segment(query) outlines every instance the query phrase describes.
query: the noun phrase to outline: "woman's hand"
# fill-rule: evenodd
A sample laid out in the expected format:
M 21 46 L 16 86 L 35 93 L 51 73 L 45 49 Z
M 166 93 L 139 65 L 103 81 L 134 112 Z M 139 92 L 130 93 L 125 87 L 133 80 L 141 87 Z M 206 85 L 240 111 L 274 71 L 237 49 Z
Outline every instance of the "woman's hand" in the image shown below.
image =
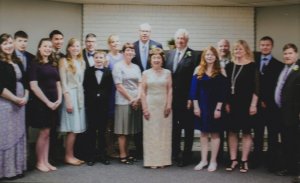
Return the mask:
M 199 107 L 195 107 L 194 105 L 194 115 L 198 117 L 202 116 L 201 115 L 201 111 Z
M 251 105 L 249 109 L 249 114 L 251 115 L 255 115 L 257 112 L 257 106 L 255 106 Z
M 229 113 L 231 112 L 231 108 L 229 104 L 226 104 L 225 107 L 226 112 Z
M 220 109 L 216 109 L 214 112 L 214 117 L 215 119 L 219 119 L 221 116 L 221 110 Z
M 17 104 L 21 107 L 27 104 L 28 100 L 28 98 L 26 97 L 22 97 L 21 99 L 20 97 Z
M 46 106 L 52 110 L 55 110 L 56 108 L 56 106 L 54 102 L 49 101 L 46 105 L 48 105 Z
M 150 118 L 150 114 L 148 110 L 144 110 L 146 111 L 143 111 L 143 114 L 146 120 L 149 120 Z
M 140 104 L 140 100 L 137 98 L 138 99 L 134 99 L 130 101 L 130 104 L 133 109 L 136 110 L 139 108 Z
M 167 118 L 171 112 L 171 107 L 166 107 L 164 110 L 164 117 Z

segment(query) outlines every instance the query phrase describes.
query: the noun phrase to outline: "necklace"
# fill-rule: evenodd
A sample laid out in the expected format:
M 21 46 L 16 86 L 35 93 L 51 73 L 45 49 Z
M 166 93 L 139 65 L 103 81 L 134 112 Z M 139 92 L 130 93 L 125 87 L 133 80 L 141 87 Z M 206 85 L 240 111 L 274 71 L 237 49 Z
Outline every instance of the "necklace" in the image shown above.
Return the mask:
M 231 94 L 235 94 L 235 86 L 236 80 L 242 70 L 244 65 L 241 65 L 241 66 L 237 72 L 235 76 L 236 64 L 234 64 L 232 73 L 231 78 Z

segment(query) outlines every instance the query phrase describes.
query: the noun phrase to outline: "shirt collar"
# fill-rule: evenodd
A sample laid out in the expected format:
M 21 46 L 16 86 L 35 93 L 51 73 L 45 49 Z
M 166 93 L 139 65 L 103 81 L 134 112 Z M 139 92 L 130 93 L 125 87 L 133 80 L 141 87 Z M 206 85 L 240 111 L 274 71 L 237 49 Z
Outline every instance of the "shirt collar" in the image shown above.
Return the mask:
M 264 60 L 262 59 L 267 58 L 267 61 L 270 61 L 272 59 L 272 55 L 270 54 L 268 55 L 261 55 L 261 60 Z
M 148 47 L 149 45 L 150 40 L 149 40 L 144 44 L 140 39 L 139 42 L 140 48 L 142 48 L 144 46 Z
M 17 56 L 25 56 L 25 53 L 24 52 L 20 52 L 20 51 L 16 49 L 15 51 Z

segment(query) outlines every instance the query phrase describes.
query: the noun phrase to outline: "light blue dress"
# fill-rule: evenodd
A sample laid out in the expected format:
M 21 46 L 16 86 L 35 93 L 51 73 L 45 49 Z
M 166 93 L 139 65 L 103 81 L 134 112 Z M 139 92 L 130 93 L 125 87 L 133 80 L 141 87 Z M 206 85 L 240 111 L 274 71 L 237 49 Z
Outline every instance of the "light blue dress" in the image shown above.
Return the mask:
M 66 104 L 64 100 L 63 99 L 62 105 L 62 109 L 61 114 L 59 131 L 62 132 L 66 132 L 81 133 L 85 131 L 86 129 L 86 120 L 85 115 L 83 86 L 84 74 L 84 67 L 80 64 L 84 64 L 84 62 L 75 61 L 76 73 L 74 74 L 70 72 L 67 68 L 68 68 L 68 66 L 66 62 L 64 67 L 60 67 L 60 75 L 63 88 L 63 93 L 64 93 L 68 92 L 72 101 L 73 111 L 72 113 L 68 113 L 66 109 Z

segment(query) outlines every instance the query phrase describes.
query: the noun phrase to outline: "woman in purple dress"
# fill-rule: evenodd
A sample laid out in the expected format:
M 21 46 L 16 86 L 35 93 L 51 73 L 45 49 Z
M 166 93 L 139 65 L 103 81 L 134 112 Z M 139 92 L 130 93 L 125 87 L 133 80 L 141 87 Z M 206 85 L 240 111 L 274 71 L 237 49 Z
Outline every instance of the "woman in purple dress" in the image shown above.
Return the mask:
M 51 40 L 47 38 L 42 38 L 38 45 L 37 58 L 36 63 L 32 64 L 29 74 L 30 83 L 30 87 L 33 93 L 33 97 L 29 104 L 29 108 L 30 122 L 32 127 L 40 129 L 38 137 L 36 144 L 36 151 L 37 159 L 36 168 L 43 172 L 48 172 L 52 170 L 56 170 L 57 168 L 51 165 L 48 160 L 49 148 L 49 138 L 50 128 L 57 126 L 58 116 L 58 107 L 60 106 L 62 99 L 62 94 L 60 81 L 58 72 L 53 60 L 51 56 L 52 52 L 52 45 Z
M 217 51 L 215 48 L 210 46 L 203 51 L 200 64 L 195 70 L 195 73 L 192 79 L 191 88 L 190 94 L 194 104 L 194 113 L 197 118 L 196 123 L 196 128 L 201 131 L 200 139 L 201 147 L 201 160 L 199 164 L 195 166 L 194 170 L 201 170 L 208 165 L 208 148 L 209 134 L 211 138 L 211 155 L 209 165 L 207 170 L 211 172 L 217 170 L 217 162 L 216 160 L 220 144 L 220 140 L 219 133 L 221 131 L 223 124 L 221 120 L 221 109 L 224 102 L 227 94 L 227 90 L 226 79 L 221 73 L 220 64 Z
M 0 179 L 7 178 L 20 177 L 26 169 L 26 144 L 25 121 L 25 108 L 24 106 L 27 102 L 28 98 L 28 91 L 25 84 L 23 75 L 24 73 L 22 64 L 13 52 L 14 50 L 13 40 L 10 34 L 5 34 L 0 35 Z

